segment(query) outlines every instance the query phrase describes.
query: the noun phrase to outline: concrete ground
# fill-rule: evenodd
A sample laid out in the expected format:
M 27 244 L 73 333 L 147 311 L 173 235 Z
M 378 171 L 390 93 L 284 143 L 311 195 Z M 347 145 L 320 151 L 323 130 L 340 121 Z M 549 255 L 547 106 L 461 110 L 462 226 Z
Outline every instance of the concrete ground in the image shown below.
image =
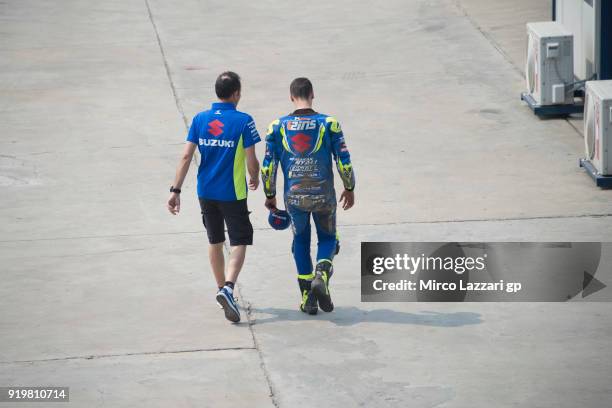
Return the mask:
M 360 303 L 359 243 L 367 240 L 546 241 L 610 241 L 612 237 L 612 192 L 599 190 L 576 164 L 584 149 L 580 135 L 566 120 L 538 120 L 517 98 L 523 87 L 520 62 L 525 19 L 544 20 L 550 18 L 550 2 L 517 1 L 433 0 L 371 2 L 315 1 L 307 11 L 297 2 L 114 0 L 104 2 L 11 0 L 0 2 L 0 225 L 0 385 L 54 385 L 71 387 L 70 406 L 81 407 L 371 407 L 605 407 L 612 399 L 612 306 L 608 303 L 528 303 L 514 304 Z M 314 80 L 317 110 L 335 114 L 343 125 L 358 177 L 357 206 L 338 217 L 343 245 L 332 284 L 336 312 L 309 318 L 297 312 L 298 292 L 289 251 L 290 233 L 268 229 L 261 190 L 249 196 L 257 244 L 250 250 L 239 287 L 244 324 L 228 325 L 214 303 L 215 286 L 206 260 L 206 243 L 197 205 L 193 168 L 185 185 L 181 216 L 171 217 L 163 206 L 190 119 L 212 101 L 215 75 L 228 68 L 242 74 L 244 85 L 241 109 L 251 113 L 263 134 L 269 121 L 291 109 L 286 90 L 291 79 L 304 74 Z

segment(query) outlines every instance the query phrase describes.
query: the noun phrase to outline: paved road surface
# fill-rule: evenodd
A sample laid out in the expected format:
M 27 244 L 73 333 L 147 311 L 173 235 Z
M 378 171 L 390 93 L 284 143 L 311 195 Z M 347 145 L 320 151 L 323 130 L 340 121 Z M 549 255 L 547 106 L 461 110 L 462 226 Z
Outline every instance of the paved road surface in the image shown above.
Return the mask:
M 521 54 L 525 19 L 548 20 L 550 3 L 526 1 L 433 0 L 372 2 L 316 1 L 308 11 L 297 2 L 118 0 L 104 2 L 11 0 L 0 2 L 0 220 L 0 385 L 69 385 L 74 407 L 357 407 L 604 407 L 612 398 L 612 306 L 607 303 L 521 304 L 360 304 L 358 244 L 366 240 L 612 240 L 612 193 L 598 190 L 576 164 L 583 150 L 580 135 L 564 120 L 538 120 L 517 98 L 523 86 Z M 338 216 L 344 251 L 337 259 L 333 290 L 337 309 L 333 314 L 307 317 L 296 311 L 298 292 L 289 251 L 290 233 L 267 229 L 261 190 L 250 196 L 257 243 L 249 253 L 239 290 L 245 324 L 229 326 L 214 303 L 214 283 L 206 261 L 206 246 L 197 206 L 193 171 L 184 187 L 182 215 L 171 218 L 163 205 L 190 118 L 212 100 L 215 75 L 228 68 L 240 72 L 244 81 L 242 109 L 253 114 L 261 134 L 272 119 L 289 111 L 288 84 L 296 76 L 307 75 L 314 81 L 317 109 L 336 115 L 343 125 L 358 176 L 357 207 Z

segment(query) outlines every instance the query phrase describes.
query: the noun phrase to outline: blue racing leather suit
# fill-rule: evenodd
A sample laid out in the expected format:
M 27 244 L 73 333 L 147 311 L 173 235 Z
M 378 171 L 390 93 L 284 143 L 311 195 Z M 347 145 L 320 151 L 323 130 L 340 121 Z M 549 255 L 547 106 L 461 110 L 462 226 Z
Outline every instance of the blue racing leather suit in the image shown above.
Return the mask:
M 312 279 L 313 267 L 310 252 L 310 216 L 312 215 L 317 230 L 318 242 L 317 261 L 331 261 L 335 253 L 337 243 L 336 224 L 336 199 L 333 176 L 333 167 L 336 166 L 346 190 L 352 191 L 355 187 L 355 178 L 349 154 L 339 122 L 333 117 L 315 112 L 311 109 L 301 109 L 270 123 L 266 137 L 266 151 L 262 169 L 262 179 L 265 195 L 269 198 L 276 196 L 276 178 L 279 162 L 284 176 L 284 199 L 286 208 L 292 220 L 292 228 L 294 235 L 293 252 L 300 279 Z

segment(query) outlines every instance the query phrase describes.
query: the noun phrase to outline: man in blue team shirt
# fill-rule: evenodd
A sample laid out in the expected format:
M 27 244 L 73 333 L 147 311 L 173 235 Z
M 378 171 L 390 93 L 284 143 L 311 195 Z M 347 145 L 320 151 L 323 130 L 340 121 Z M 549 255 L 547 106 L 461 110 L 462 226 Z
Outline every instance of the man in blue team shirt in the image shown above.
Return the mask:
M 253 245 L 253 231 L 247 206 L 247 189 L 245 163 L 250 177 L 248 185 L 249 189 L 256 190 L 258 186 L 259 163 L 256 156 L 254 145 L 261 140 L 251 115 L 235 110 L 242 94 L 240 79 L 236 73 L 227 71 L 221 74 L 216 81 L 215 90 L 220 102 L 212 104 L 211 109 L 201 112 L 193 119 L 182 155 L 177 168 L 174 183 L 170 190 L 171 194 L 167 203 L 167 207 L 171 213 L 176 215 L 180 209 L 180 189 L 187 173 L 196 147 L 199 148 L 201 159 L 197 177 L 198 183 L 197 190 L 202 212 L 203 221 L 209 240 L 209 259 L 219 289 L 216 297 L 217 301 L 223 308 L 227 319 L 233 322 L 240 322 L 240 314 L 233 295 L 234 285 L 244 262 L 247 245 Z M 223 245 L 225 240 L 224 223 L 227 227 L 231 248 L 229 257 L 226 278 Z
M 334 309 L 329 290 L 329 280 L 333 272 L 332 261 L 340 248 L 336 232 L 336 198 L 332 171 L 334 161 L 344 186 L 340 199 L 344 210 L 351 208 L 354 202 L 355 179 L 349 154 L 340 125 L 334 117 L 318 113 L 311 108 L 314 96 L 312 84 L 307 78 L 297 78 L 290 84 L 290 97 L 296 109 L 293 113 L 271 122 L 266 137 L 266 151 L 262 171 L 262 179 L 266 196 L 266 208 L 276 211 L 276 174 L 279 161 L 284 175 L 284 195 L 285 205 L 291 219 L 294 237 L 292 249 L 298 273 L 298 283 L 302 298 L 300 310 L 309 314 L 316 314 L 319 306 L 324 312 L 330 312 Z M 310 253 L 311 231 L 310 221 L 311 215 L 315 225 L 318 239 L 316 263 L 314 268 Z

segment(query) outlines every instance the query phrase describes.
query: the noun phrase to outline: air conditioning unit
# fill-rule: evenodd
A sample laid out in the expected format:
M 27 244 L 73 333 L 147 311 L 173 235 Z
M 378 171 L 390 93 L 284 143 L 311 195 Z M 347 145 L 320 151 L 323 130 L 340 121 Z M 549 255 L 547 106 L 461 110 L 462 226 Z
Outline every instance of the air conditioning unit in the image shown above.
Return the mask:
M 602 176 L 612 176 L 612 80 L 606 80 L 604 81 L 587 81 L 586 88 L 584 110 L 584 131 L 586 159 L 589 161 L 597 175 Z
M 527 42 L 526 81 L 528 93 L 537 105 L 543 106 L 569 104 L 573 103 L 573 82 L 574 77 L 573 70 L 573 35 L 561 23 L 553 21 L 549 22 L 527 23 Z
M 574 34 L 574 74 L 576 79 L 581 80 L 597 79 L 602 80 L 612 79 L 611 57 L 612 53 L 612 27 L 610 23 L 612 16 L 612 3 L 608 0 L 555 0 L 553 4 L 553 19 L 561 23 Z

